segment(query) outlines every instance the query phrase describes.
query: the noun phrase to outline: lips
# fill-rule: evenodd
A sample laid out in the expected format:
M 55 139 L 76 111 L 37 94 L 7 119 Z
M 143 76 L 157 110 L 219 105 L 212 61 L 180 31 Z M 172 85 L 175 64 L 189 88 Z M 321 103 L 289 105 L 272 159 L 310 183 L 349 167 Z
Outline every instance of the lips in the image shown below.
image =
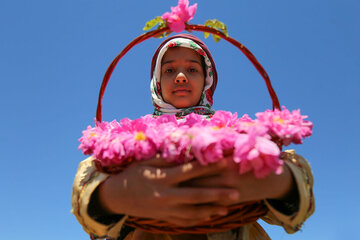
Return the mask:
M 175 88 L 177 89 L 173 90 L 173 93 L 178 95 L 182 95 L 187 94 L 191 92 L 192 91 L 187 88 Z

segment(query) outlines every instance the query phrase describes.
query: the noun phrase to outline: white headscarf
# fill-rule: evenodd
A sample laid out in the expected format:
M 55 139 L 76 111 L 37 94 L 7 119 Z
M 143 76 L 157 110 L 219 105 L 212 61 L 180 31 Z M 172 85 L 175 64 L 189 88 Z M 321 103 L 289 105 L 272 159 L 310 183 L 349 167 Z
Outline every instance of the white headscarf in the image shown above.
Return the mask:
M 177 37 L 170 40 L 161 48 L 158 54 L 155 65 L 153 75 L 150 86 L 151 92 L 152 101 L 155 108 L 154 115 L 170 114 L 174 114 L 178 117 L 184 116 L 190 113 L 194 112 L 198 114 L 205 115 L 209 115 L 214 114 L 214 110 L 211 109 L 212 103 L 212 94 L 210 88 L 213 84 L 213 67 L 209 58 L 206 53 L 197 43 L 190 39 L 181 37 Z M 187 108 L 181 108 L 183 109 L 176 108 L 170 104 L 166 103 L 163 99 L 161 95 L 160 81 L 161 69 L 161 65 L 162 59 L 166 52 L 170 47 L 184 47 L 189 48 L 195 51 L 201 55 L 204 59 L 205 69 L 206 73 L 205 84 L 198 106 Z

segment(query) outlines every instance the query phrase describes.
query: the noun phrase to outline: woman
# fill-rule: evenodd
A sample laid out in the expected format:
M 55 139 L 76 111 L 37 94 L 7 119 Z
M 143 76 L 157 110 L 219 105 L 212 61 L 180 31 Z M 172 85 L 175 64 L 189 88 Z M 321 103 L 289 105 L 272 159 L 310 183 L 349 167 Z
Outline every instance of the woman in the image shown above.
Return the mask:
M 226 206 L 254 200 L 264 200 L 270 211 L 263 219 L 272 224 L 282 225 L 288 233 L 296 232 L 314 210 L 314 200 L 312 196 L 312 174 L 308 163 L 293 151 L 288 151 L 281 154 L 285 162 L 283 174 L 271 174 L 263 179 L 256 179 L 252 173 L 239 175 L 230 155 L 218 163 L 201 166 L 196 161 L 176 166 L 168 164 L 158 156 L 152 159 L 133 163 L 121 173 L 110 175 L 98 172 L 91 157 L 81 163 L 74 182 L 72 200 L 73 212 L 86 231 L 95 238 L 134 239 L 202 239 L 257 240 L 269 238 L 262 228 L 256 223 L 226 232 L 197 235 L 179 235 L 153 234 L 123 226 L 127 215 L 162 220 L 181 226 L 190 227 L 205 221 L 214 216 L 227 214 Z M 214 62 L 208 48 L 197 38 L 186 33 L 167 38 L 158 48 L 152 60 L 151 75 L 151 95 L 155 110 L 154 115 L 174 114 L 179 118 L 193 112 L 207 117 L 213 115 L 212 98 L 217 82 L 217 74 Z

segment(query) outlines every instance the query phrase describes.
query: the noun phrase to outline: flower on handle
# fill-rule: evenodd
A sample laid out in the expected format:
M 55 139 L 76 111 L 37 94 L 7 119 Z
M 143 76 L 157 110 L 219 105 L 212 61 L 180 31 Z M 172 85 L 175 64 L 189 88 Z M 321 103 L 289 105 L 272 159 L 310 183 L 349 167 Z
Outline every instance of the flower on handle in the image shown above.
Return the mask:
M 171 32 L 171 31 L 179 33 L 185 30 L 186 25 L 189 21 L 193 19 L 197 9 L 197 3 L 193 4 L 194 5 L 189 6 L 189 0 L 179 0 L 177 6 L 171 8 L 171 12 L 165 12 L 162 16 L 158 16 L 145 23 L 143 30 L 146 31 L 151 29 L 157 25 L 157 30 L 168 26 L 171 30 L 161 35 L 155 36 L 160 38 L 168 36 Z M 218 30 L 226 36 L 228 36 L 227 28 L 224 23 L 216 19 L 212 19 L 206 21 L 204 25 L 211 28 Z M 221 40 L 219 36 L 212 34 L 214 40 L 217 42 Z M 211 34 L 204 32 L 205 39 Z
M 189 1 L 187 0 L 179 0 L 178 2 L 178 6 L 172 7 L 171 8 L 171 12 L 167 12 L 162 15 L 161 18 L 166 21 L 170 29 L 175 32 L 182 32 L 185 28 L 185 23 L 192 19 L 193 19 L 197 9 L 197 5 L 196 2 L 193 6 L 189 6 Z

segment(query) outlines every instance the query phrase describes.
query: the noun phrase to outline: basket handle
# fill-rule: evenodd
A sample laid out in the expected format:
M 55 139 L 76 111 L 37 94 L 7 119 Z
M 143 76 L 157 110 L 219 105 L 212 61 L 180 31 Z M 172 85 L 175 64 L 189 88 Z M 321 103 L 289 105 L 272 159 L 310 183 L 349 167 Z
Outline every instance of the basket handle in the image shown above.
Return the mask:
M 247 57 L 257 70 L 263 78 L 266 84 L 269 93 L 272 100 L 272 105 L 273 109 L 280 109 L 280 104 L 276 94 L 273 88 L 269 77 L 265 70 L 257 60 L 255 57 L 245 46 L 234 39 L 225 35 L 225 34 L 213 28 L 201 25 L 192 25 L 186 24 L 185 28 L 188 32 L 195 31 L 205 32 L 217 35 L 235 46 Z M 136 38 L 125 47 L 114 59 L 109 66 L 105 74 L 100 88 L 97 107 L 96 118 L 97 122 L 102 122 L 102 101 L 103 97 L 106 87 L 115 68 L 117 64 L 124 55 L 131 49 L 136 45 L 152 37 L 154 37 L 166 32 L 170 32 L 169 26 L 159 29 L 148 32 L 141 35 Z

